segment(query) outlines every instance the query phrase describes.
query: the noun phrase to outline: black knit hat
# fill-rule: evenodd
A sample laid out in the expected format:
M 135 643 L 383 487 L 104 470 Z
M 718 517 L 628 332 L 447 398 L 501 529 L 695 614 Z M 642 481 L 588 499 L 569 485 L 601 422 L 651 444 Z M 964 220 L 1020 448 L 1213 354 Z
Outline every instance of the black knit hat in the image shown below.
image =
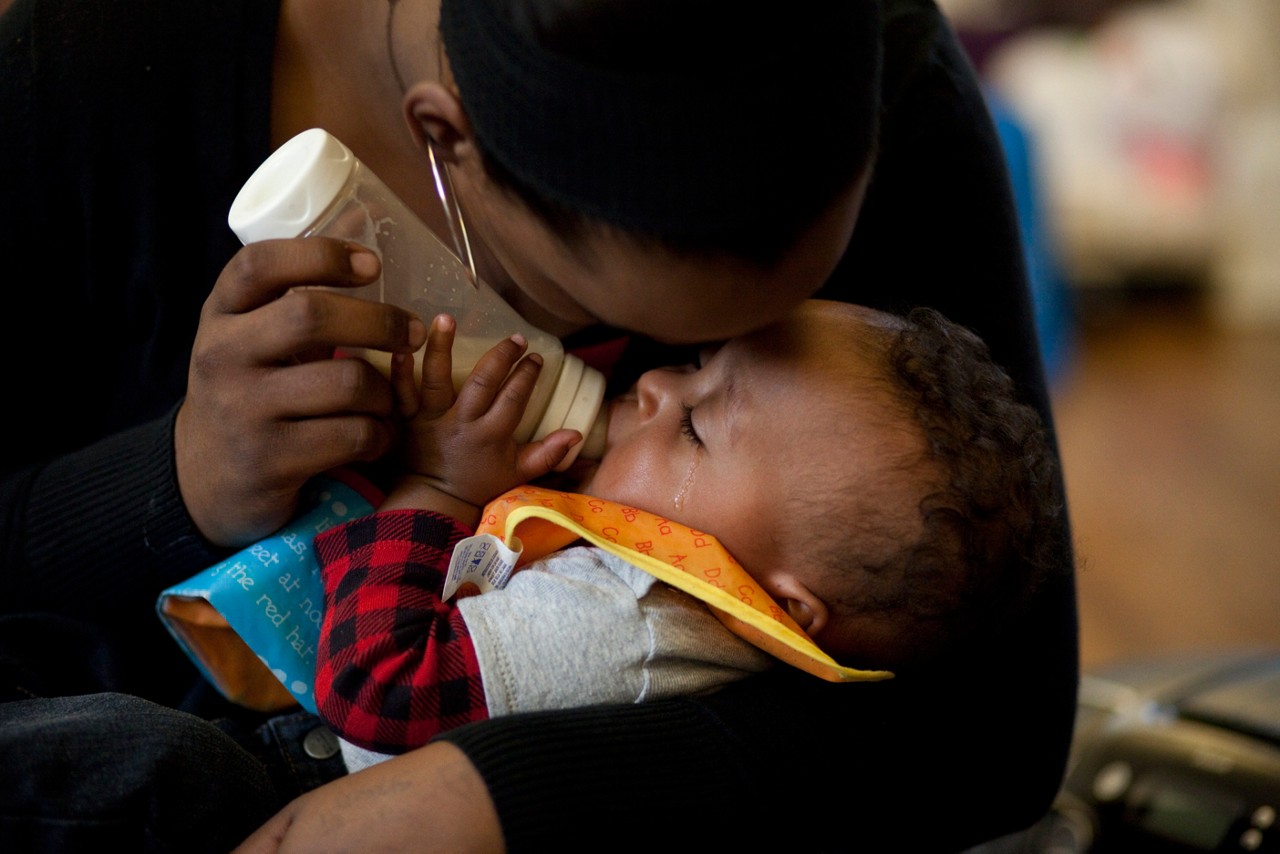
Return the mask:
M 559 204 L 620 227 L 658 233 L 695 235 L 731 233 L 777 217 L 809 219 L 865 168 L 873 146 L 879 108 L 880 21 L 878 0 L 798 0 L 760 10 L 725 0 L 690 0 L 660 5 L 671 12 L 641 36 L 631 35 L 633 52 L 600 50 L 593 55 L 551 47 L 519 6 L 536 0 L 443 0 L 440 25 L 445 49 L 481 150 L 530 189 Z M 594 2 L 597 22 L 609 19 L 609 3 Z M 626 29 L 613 19 L 614 35 Z

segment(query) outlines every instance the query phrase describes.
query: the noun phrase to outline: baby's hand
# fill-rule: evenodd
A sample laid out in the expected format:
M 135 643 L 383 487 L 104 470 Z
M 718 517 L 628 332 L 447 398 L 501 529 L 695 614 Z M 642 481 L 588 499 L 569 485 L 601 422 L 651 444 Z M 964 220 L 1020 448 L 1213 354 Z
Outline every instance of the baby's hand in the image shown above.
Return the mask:
M 407 420 L 405 447 L 406 472 L 383 506 L 428 509 L 444 513 L 474 525 L 482 507 L 503 492 L 550 472 L 582 437 L 576 430 L 558 430 L 538 441 L 520 445 L 514 437 L 543 364 L 540 356 L 534 352 L 522 359 L 528 343 L 518 334 L 499 342 L 481 357 L 456 396 L 453 389 L 451 353 L 456 323 L 447 315 L 439 315 L 432 324 L 423 356 L 421 384 L 415 382 L 412 356 L 398 353 L 392 360 L 391 378 L 400 411 Z

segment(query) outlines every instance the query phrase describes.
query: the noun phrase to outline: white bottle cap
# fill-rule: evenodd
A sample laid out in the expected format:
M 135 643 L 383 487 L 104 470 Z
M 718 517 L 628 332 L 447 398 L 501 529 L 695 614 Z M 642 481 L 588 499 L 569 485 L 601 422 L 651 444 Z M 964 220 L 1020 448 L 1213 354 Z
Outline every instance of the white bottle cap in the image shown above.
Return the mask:
M 602 436 L 607 418 L 607 410 L 602 406 L 606 381 L 600 371 L 587 365 L 579 357 L 566 353 L 557 382 L 542 418 L 532 435 L 534 441 L 562 428 L 578 430 L 585 439 L 572 448 L 556 470 L 565 471 L 589 444 L 593 453 L 587 455 L 598 457 L 603 450 Z
M 244 245 L 266 239 L 295 237 L 304 233 L 325 212 L 346 183 L 357 163 L 353 153 L 339 140 L 321 128 L 312 128 L 297 135 L 282 145 L 265 160 L 241 188 L 229 211 L 228 224 Z

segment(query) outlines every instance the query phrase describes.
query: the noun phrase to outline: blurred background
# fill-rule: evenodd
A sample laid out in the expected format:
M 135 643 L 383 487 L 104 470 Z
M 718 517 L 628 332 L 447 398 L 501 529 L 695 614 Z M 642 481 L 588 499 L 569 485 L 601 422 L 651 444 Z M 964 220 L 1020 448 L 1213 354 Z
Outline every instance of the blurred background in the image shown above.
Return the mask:
M 1009 159 L 1023 220 L 1046 360 L 1049 367 L 1078 557 L 1082 665 L 1087 669 L 1140 657 L 1246 648 L 1280 650 L 1280 3 L 1275 0 L 940 0 L 985 83 Z

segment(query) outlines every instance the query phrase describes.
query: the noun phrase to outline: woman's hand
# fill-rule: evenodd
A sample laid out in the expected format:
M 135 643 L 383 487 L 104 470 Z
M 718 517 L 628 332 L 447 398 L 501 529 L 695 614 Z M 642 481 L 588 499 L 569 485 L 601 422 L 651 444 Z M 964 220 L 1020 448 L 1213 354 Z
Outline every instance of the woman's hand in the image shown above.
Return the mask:
M 391 374 L 401 415 L 409 420 L 405 438 L 406 473 L 381 508 L 415 507 L 445 513 L 473 526 L 478 520 L 481 507 L 504 492 L 550 472 L 582 437 L 576 430 L 558 430 L 537 441 L 520 445 L 513 436 L 523 417 L 543 363 L 536 352 L 522 358 L 528 343 L 518 334 L 497 343 L 481 357 L 455 396 L 452 378 L 452 351 L 456 322 L 446 314 L 433 320 L 424 353 L 421 383 L 414 379 L 412 357 L 400 353 L 393 357 Z
M 269 854 L 345 852 L 412 854 L 431 852 L 499 854 L 506 849 L 497 814 L 482 778 L 463 752 L 448 742 L 436 742 L 331 782 L 294 800 L 235 849 L 234 854 Z
M 390 449 L 396 436 L 391 384 L 364 359 L 329 359 L 336 346 L 411 353 L 424 343 L 426 326 L 406 310 L 318 288 L 298 286 L 358 287 L 376 280 L 380 266 L 375 255 L 362 247 L 325 237 L 268 241 L 244 246 L 224 269 L 204 305 L 193 349 L 186 397 L 178 413 L 174 439 L 179 490 L 193 521 L 207 540 L 222 546 L 239 546 L 270 533 L 292 517 L 302 484 L 331 467 L 378 458 Z

